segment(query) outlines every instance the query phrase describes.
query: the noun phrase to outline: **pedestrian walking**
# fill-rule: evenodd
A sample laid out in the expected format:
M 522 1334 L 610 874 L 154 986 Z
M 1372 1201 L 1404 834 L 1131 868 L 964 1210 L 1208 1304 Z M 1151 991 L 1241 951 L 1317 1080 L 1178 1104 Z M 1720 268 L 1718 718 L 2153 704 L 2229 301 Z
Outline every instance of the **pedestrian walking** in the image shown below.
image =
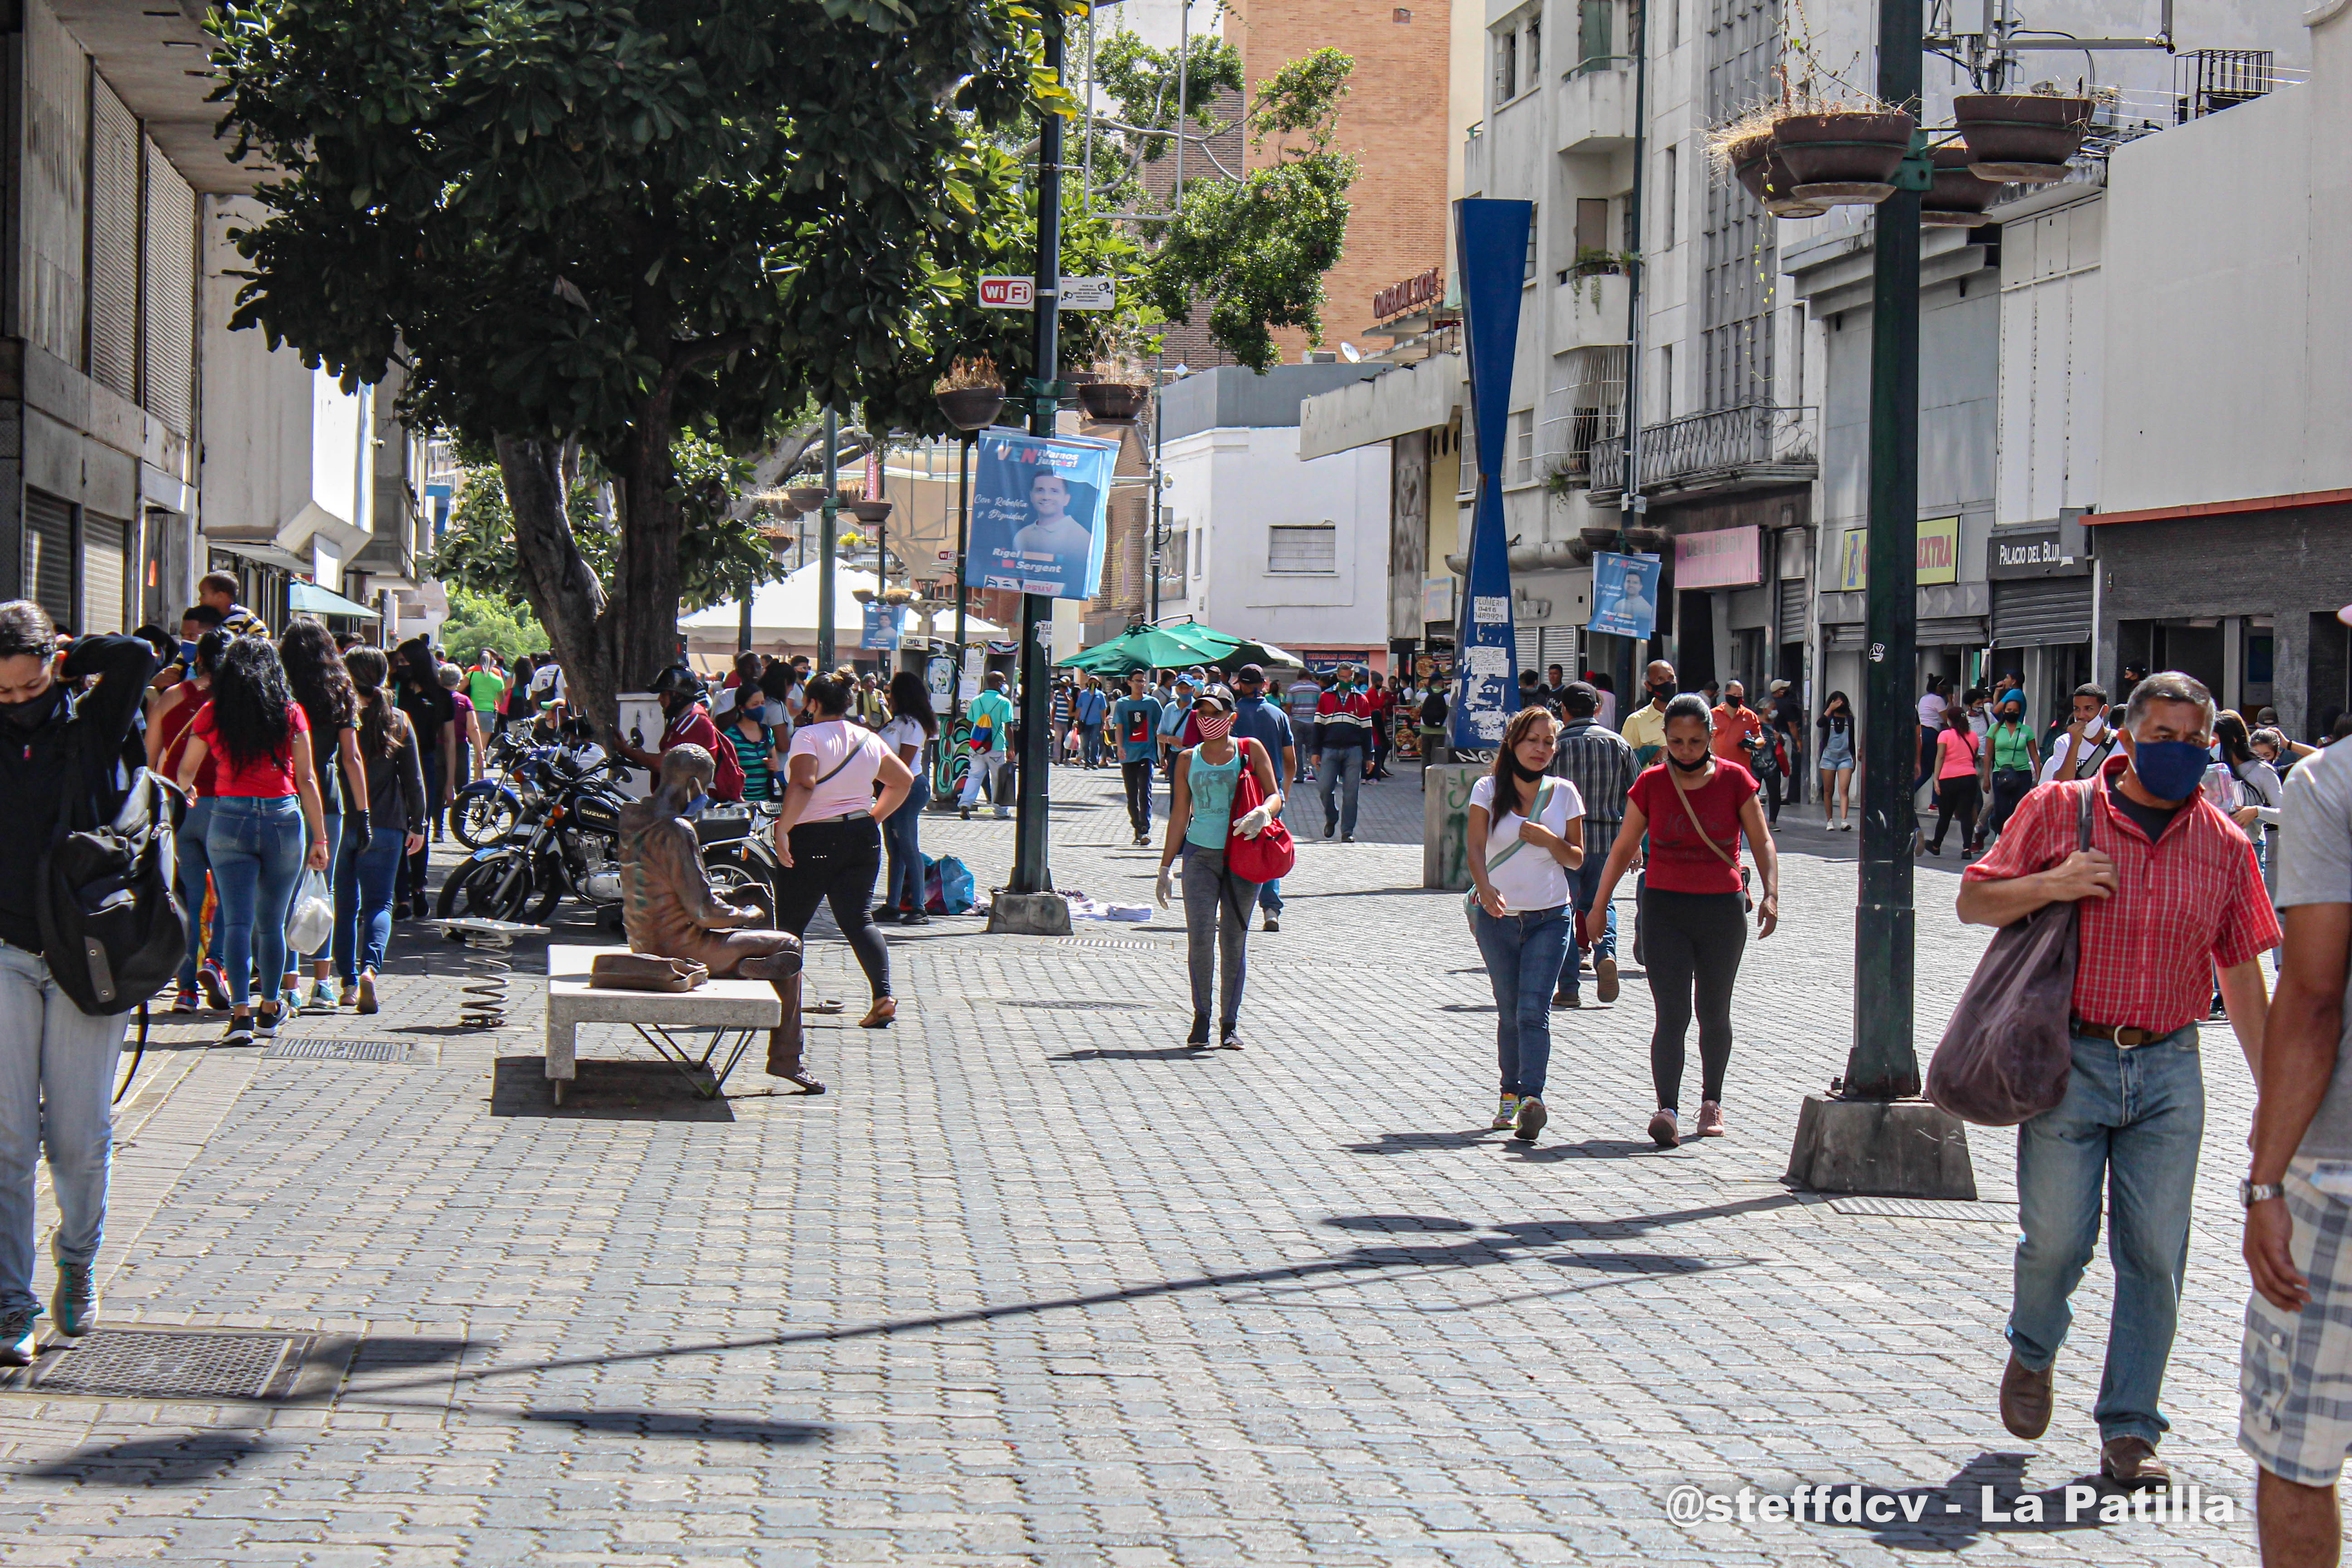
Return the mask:
M 1747 880 L 1738 854 L 1743 834 L 1754 856 L 1759 895 L 1753 903 L 1759 940 L 1771 935 L 1778 919 L 1778 856 L 1758 799 L 1756 782 L 1744 766 L 1712 751 L 1712 716 L 1703 699 L 1684 693 L 1666 704 L 1664 761 L 1642 772 L 1629 792 L 1625 815 L 1584 922 L 1589 940 L 1598 941 L 1614 887 L 1649 837 L 1641 910 L 1644 968 L 1656 1012 L 1650 1055 L 1658 1108 L 1647 1129 L 1661 1149 L 1679 1144 L 1679 1093 L 1685 1063 L 1685 1037 L 1696 1009 L 1702 1066 L 1702 1095 L 1697 1136 L 1723 1136 L 1722 1096 L 1732 1043 L 1730 1005 L 1746 940 Z
M 427 798 L 426 813 L 432 837 L 437 841 L 443 834 L 442 810 L 455 792 L 456 752 L 459 743 L 455 704 L 440 683 L 428 644 L 420 637 L 399 645 L 392 657 L 392 684 L 395 703 L 408 719 L 417 741 Z M 426 851 L 420 847 L 404 858 L 396 905 L 417 919 L 428 918 Z M 534 679 L 550 677 L 549 685 L 561 691 L 560 670 L 551 662 L 541 667 Z
M 912 770 L 877 734 L 847 721 L 854 692 L 851 682 L 836 675 L 810 680 L 804 692 L 803 721 L 794 731 L 786 764 L 787 791 L 774 829 L 776 854 L 784 872 L 778 891 L 777 929 L 802 939 L 819 903 L 826 904 L 869 983 L 871 1003 L 859 1026 L 870 1028 L 887 1026 L 896 1016 L 887 943 L 872 921 L 870 905 L 882 860 L 880 824 L 900 806 L 912 784 Z M 812 1011 L 835 1011 L 839 1005 L 818 1002 Z
M 1128 693 L 1115 704 L 1110 722 L 1118 740 L 1126 799 L 1135 847 L 1148 847 L 1151 819 L 1155 754 L 1160 721 L 1166 710 L 1165 705 L 1150 692 L 1146 671 L 1138 669 L 1128 676 Z
M 1615 733 L 1618 730 L 1617 712 L 1617 702 L 1612 676 L 1604 672 L 1590 674 L 1588 683 L 1593 686 L 1600 694 L 1601 704 L 1596 722 Z
M 1193 1016 L 1186 1045 L 1209 1047 L 1211 1009 L 1222 993 L 1216 1043 L 1223 1049 L 1242 1050 L 1238 1016 L 1245 984 L 1248 924 L 1261 885 L 1229 873 L 1226 858 L 1232 837 L 1254 838 L 1282 813 L 1283 795 L 1274 760 L 1257 741 L 1234 738 L 1234 697 L 1226 688 L 1210 685 L 1195 697 L 1192 715 L 1200 727 L 1202 741 L 1180 754 L 1171 772 L 1171 805 L 1155 892 L 1160 907 L 1168 908 L 1174 891 L 1176 861 L 1180 854 Z M 1261 804 L 1235 816 L 1235 807 L 1244 767 L 1255 783 Z
M 1944 728 L 1944 715 L 1950 705 L 1948 699 L 1948 682 L 1941 675 L 1930 675 L 1916 705 L 1917 730 L 1916 754 L 1916 772 L 1912 788 L 1913 794 L 1935 778 L 1938 739 Z
M 774 783 L 775 736 L 762 716 L 764 707 L 756 686 L 750 690 L 751 701 L 742 700 L 741 689 L 737 689 L 737 700 L 725 711 L 722 723 L 716 719 L 719 737 L 743 776 L 742 799 L 751 802 L 765 802 L 779 798 L 781 791 Z
M 968 708 L 970 763 L 958 803 L 960 820 L 969 820 L 984 786 L 993 805 L 996 818 L 1011 816 L 1005 779 L 1014 713 L 1011 700 L 1003 693 L 1004 675 L 992 670 L 982 677 L 982 689 Z M 803 685 L 803 713 L 804 721 L 806 685 Z
M 2170 1477 L 2156 1448 L 2169 1426 L 2158 1407 L 2184 1276 L 2205 1101 L 2196 1022 L 2205 1016 L 2215 968 L 2240 1044 L 2259 1078 L 2267 1009 L 2258 957 L 2280 937 L 2247 837 L 2200 794 L 2215 707 L 2202 683 L 2175 671 L 2137 682 L 2125 718 L 2131 746 L 2089 778 L 2030 793 L 1991 853 L 1964 869 L 1957 912 L 1966 923 L 2006 927 L 2055 900 L 2075 901 L 2079 912 L 2069 1072 L 2060 1103 L 2019 1126 L 2017 1166 L 2021 1229 L 1999 1402 L 2003 1425 L 2019 1438 L 2040 1438 L 2052 1415 L 2053 1363 L 2072 1321 L 2068 1300 L 2094 1251 L 2105 1193 L 2116 1291 L 2103 1379 L 2093 1412 L 2102 1439 L 2101 1473 L 2120 1487 L 2162 1486 Z M 2090 847 L 2080 847 L 2084 811 L 2090 816 Z
M 329 852 L 327 887 L 333 887 L 347 818 L 369 815 L 367 782 L 355 729 L 357 697 L 343 658 L 321 622 L 305 616 L 293 619 L 278 645 L 290 690 L 304 710 Z M 331 971 L 332 931 L 308 955 L 289 952 L 280 989 L 289 1011 L 332 1011 L 338 1003 L 328 984 Z M 300 993 L 297 963 L 306 956 L 311 964 L 311 992 L 306 1003 Z
M 466 692 L 478 716 L 486 742 L 502 731 L 507 721 L 502 709 L 509 683 L 501 657 L 496 648 L 485 644 L 465 673 Z
M 197 584 L 198 601 L 217 612 L 221 618 L 215 623 L 230 637 L 255 636 L 268 640 L 271 633 L 261 618 L 237 600 L 239 585 L 236 575 L 224 572 L 212 572 L 200 578 Z
M 1296 764 L 1297 742 L 1288 714 L 1265 696 L 1269 688 L 1264 668 L 1254 663 L 1244 665 L 1234 674 L 1233 737 L 1257 741 L 1276 764 L 1277 780 L 1290 777 Z M 1260 885 L 1257 902 L 1264 912 L 1263 931 L 1278 932 L 1285 902 L 1282 894 L 1282 878 L 1274 878 Z
M 101 764 L 126 744 L 159 662 L 152 647 L 137 637 L 100 635 L 79 637 L 58 658 L 53 625 L 38 605 L 21 600 L 0 605 L 0 786 L 16 830 L 0 837 L 0 1366 L 31 1365 L 42 1308 L 33 1288 L 38 1223 L 36 1193 L 37 1160 L 46 1153 L 58 1224 L 50 1242 L 57 1279 L 50 1304 L 59 1333 L 79 1338 L 94 1327 L 99 1308 L 93 1265 L 102 1239 L 111 1149 L 110 1097 L 127 1014 L 96 1016 L 82 1012 L 54 980 L 46 963 L 37 901 L 51 826 L 70 807 L 87 823 L 113 821 L 125 797 L 117 771 Z
M 2106 689 L 2095 684 L 2087 683 L 2076 688 L 2071 697 L 2073 721 L 2053 738 L 2042 764 L 2042 782 L 2065 782 L 2096 775 L 2117 749 L 2118 738 L 2111 724 Z
M 390 664 L 381 650 L 360 646 L 343 656 L 353 689 L 357 748 L 363 770 L 365 812 L 346 812 L 334 875 L 335 924 L 330 957 L 341 985 L 337 1004 L 368 1016 L 378 1012 L 377 979 L 388 949 L 395 888 L 404 858 L 425 850 L 427 797 L 415 729 L 385 689 Z
M 650 752 L 634 744 L 615 729 L 614 750 L 625 760 L 658 774 L 661 755 L 681 745 L 695 745 L 712 756 L 715 773 L 709 790 L 714 800 L 732 803 L 743 800 L 746 777 L 730 747 L 725 744 L 705 702 L 706 688 L 699 676 L 686 665 L 674 665 L 659 672 L 650 685 L 665 718 L 657 750 Z
M 924 679 L 908 670 L 893 675 L 886 694 L 891 715 L 879 732 L 879 739 L 908 770 L 911 776 L 904 801 L 882 821 L 887 864 L 883 908 L 877 919 L 917 926 L 929 924 L 924 858 L 919 845 L 920 816 L 932 797 L 924 757 L 940 727 Z
M 1676 694 L 1675 672 L 1672 665 L 1660 659 L 1648 664 L 1645 674 L 1646 701 L 1628 716 L 1620 732 L 1634 750 L 1639 765 L 1649 768 L 1664 754 L 1665 709 Z
M 1157 760 L 1164 775 L 1171 770 L 1175 758 L 1188 746 L 1187 734 L 1198 734 L 1191 729 L 1191 706 L 1201 687 L 1188 675 L 1175 678 L 1171 697 L 1164 708 L 1159 726 Z
M 2239 1186 L 2245 1213 L 2243 1251 L 2252 1279 L 2242 1345 L 2239 1444 L 2258 1464 L 2256 1501 L 2263 1568 L 2334 1568 L 2339 1558 L 2341 1518 L 2336 1492 L 2342 1464 L 2352 1446 L 2352 1415 L 2338 1395 L 2352 1358 L 2345 1335 L 2352 1319 L 2352 1013 L 2344 1008 L 2352 952 L 2352 748 L 2333 747 L 2294 771 L 2283 786 L 2275 900 L 2284 911 L 2284 957 L 2261 1050 L 2250 1170 Z
M 1391 718 L 1396 707 L 1396 695 L 1374 677 L 1369 680 L 1366 695 L 1370 710 L 1369 763 L 1365 775 L 1366 782 L 1378 782 L 1391 776 L 1386 767 L 1386 760 L 1391 749 Z
M 242 637 L 228 644 L 214 674 L 211 700 L 192 722 L 175 783 L 189 790 L 207 758 L 216 758 L 215 797 L 205 844 L 218 901 L 219 947 L 232 1013 L 222 1043 L 236 1047 L 276 1035 L 286 1010 L 275 992 L 286 967 L 286 918 L 302 869 L 328 869 L 329 847 L 306 711 L 294 697 L 276 647 L 259 637 Z M 271 994 L 257 1009 L 251 995 L 257 976 Z
M 1072 683 L 1067 678 L 1058 678 L 1053 684 L 1049 707 L 1051 727 L 1050 733 L 1054 740 L 1056 759 L 1065 763 L 1074 760 L 1079 744 L 1075 731 L 1075 699 Z
M 1937 745 L 1937 815 L 1933 838 L 1920 846 L 1927 855 L 1940 857 L 1950 823 L 1959 824 L 1963 858 L 1973 857 L 1979 847 L 1975 837 L 1979 795 L 1979 744 L 1964 707 L 1948 708 Z
M 1848 697 L 1842 691 L 1831 691 L 1815 723 L 1820 739 L 1818 749 L 1818 775 L 1820 800 L 1823 809 L 1823 827 L 1830 831 L 1852 831 L 1852 791 L 1856 767 L 1854 716 Z
M 1990 802 L 1979 843 L 1995 841 L 2033 784 L 2039 763 L 2036 742 L 2025 723 L 2022 690 L 2010 687 L 1996 700 L 1993 725 L 1983 749 L 1981 781 L 1987 788 Z
M 2252 744 L 2252 735 L 2241 714 L 2224 710 L 2215 718 L 2215 749 L 2219 758 L 2207 771 L 2207 792 L 2252 840 L 2267 885 L 2275 885 L 2267 837 L 2280 820 L 2284 787 L 2275 766 L 2257 755 Z
M 1507 722 L 1492 771 L 1474 784 L 1467 811 L 1466 849 L 1473 887 L 1469 918 L 1496 1005 L 1496 1037 L 1501 1100 L 1491 1126 L 1512 1129 L 1515 1140 L 1532 1143 L 1549 1117 L 1542 1100 L 1551 1047 L 1549 1016 L 1554 991 L 1574 951 L 1570 875 L 1583 864 L 1583 803 L 1573 783 L 1552 773 L 1558 724 L 1547 708 L 1525 707 Z
M 1569 684 L 1560 699 L 1567 719 L 1555 744 L 1553 771 L 1575 785 L 1584 811 L 1583 842 L 1590 852 L 1565 873 L 1577 923 L 1591 910 L 1606 858 L 1604 846 L 1612 844 L 1622 823 L 1628 793 L 1640 770 L 1631 745 L 1599 721 L 1600 692 L 1587 682 Z M 1571 941 L 1564 955 L 1554 998 L 1556 1005 L 1580 1007 L 1581 948 L 1591 946 L 1599 1002 L 1612 1005 L 1621 994 L 1616 952 L 1617 926 L 1613 903 L 1604 907 L 1601 933 L 1588 943 L 1577 940 L 1581 925 L 1571 925 Z
M 1084 766 L 1088 771 L 1097 770 L 1103 763 L 1103 736 L 1109 711 L 1109 703 L 1097 678 L 1087 672 L 1072 699 L 1073 721 Z
M 1342 664 L 1336 669 L 1333 687 L 1318 698 L 1315 717 L 1315 741 L 1325 818 L 1323 837 L 1330 839 L 1336 827 L 1342 842 L 1353 842 L 1358 817 L 1360 777 L 1370 732 L 1370 707 L 1367 696 L 1356 688 L 1354 666 Z
M 228 1004 L 226 976 L 217 961 L 217 922 L 205 919 L 209 868 L 203 842 L 211 817 L 216 761 L 209 758 L 192 782 L 190 805 L 174 834 L 175 879 L 188 923 L 188 945 L 178 973 L 173 1012 L 185 1015 L 198 1011 L 200 983 L 213 1006 L 226 1010 Z M 215 623 L 197 638 L 184 678 L 167 690 L 148 725 L 149 767 L 162 778 L 176 781 L 189 728 L 208 700 L 214 673 L 229 640 Z
M 1805 719 L 1802 704 L 1788 679 L 1774 679 L 1770 684 L 1767 712 L 1767 727 L 1778 735 L 1782 752 L 1782 772 L 1789 805 L 1801 804 L 1801 783 L 1805 774 L 1803 732 Z M 1768 815 L 1777 829 L 1777 802 Z
M 1314 747 L 1316 714 L 1325 688 L 1309 672 L 1302 669 L 1298 677 L 1284 689 L 1284 701 L 1295 735 L 1298 740 L 1297 770 L 1291 783 L 1314 782 L 1316 761 Z

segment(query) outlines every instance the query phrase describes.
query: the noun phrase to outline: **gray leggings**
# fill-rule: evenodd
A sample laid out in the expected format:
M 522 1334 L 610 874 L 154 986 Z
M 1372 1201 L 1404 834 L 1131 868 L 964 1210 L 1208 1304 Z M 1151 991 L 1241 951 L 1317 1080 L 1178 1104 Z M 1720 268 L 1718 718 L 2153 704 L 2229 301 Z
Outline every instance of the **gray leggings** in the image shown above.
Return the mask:
M 1221 950 L 1224 1005 L 1218 1020 L 1226 1032 L 1235 1026 L 1246 974 L 1245 948 L 1249 916 L 1255 908 L 1262 884 L 1223 877 L 1224 847 L 1205 848 L 1188 843 L 1184 847 L 1181 882 L 1188 941 L 1188 958 L 1194 1014 L 1206 1018 L 1211 1013 L 1213 972 Z

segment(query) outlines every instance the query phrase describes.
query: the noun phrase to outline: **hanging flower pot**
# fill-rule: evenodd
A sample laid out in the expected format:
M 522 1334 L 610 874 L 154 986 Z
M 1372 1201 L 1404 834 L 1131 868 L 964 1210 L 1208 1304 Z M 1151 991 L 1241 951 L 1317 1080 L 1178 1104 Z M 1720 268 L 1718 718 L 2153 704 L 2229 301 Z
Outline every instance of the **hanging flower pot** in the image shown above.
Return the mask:
M 1978 94 L 1955 97 L 1954 119 L 1972 157 L 1970 167 L 1977 177 L 1992 183 L 2050 184 L 2063 178 L 2068 161 L 2079 152 L 2095 107 L 2092 100 L 2025 94 Z
M 987 426 L 996 419 L 1006 399 L 1002 386 L 968 386 L 941 391 L 935 395 L 944 416 L 960 430 L 970 432 Z
M 1965 145 L 1955 144 L 1933 148 L 1929 154 L 1934 166 L 1934 184 L 1922 198 L 1921 221 L 1924 226 L 1975 226 L 1986 222 L 1985 210 L 1999 188 L 1971 173 L 1972 153 Z
M 886 521 L 893 509 L 893 503 L 885 500 L 858 499 L 845 503 L 863 525 L 873 526 Z
M 806 485 L 788 488 L 785 492 L 786 499 L 797 510 L 803 513 L 813 512 L 819 510 L 825 493 L 821 486 Z
M 1100 422 L 1131 423 L 1137 416 L 1148 394 L 1148 387 L 1139 384 L 1108 381 L 1080 382 L 1075 388 L 1078 404 L 1090 419 Z
M 1784 161 L 1790 178 L 1790 195 L 1801 201 L 1828 205 L 1875 205 L 1893 193 L 1895 174 L 1909 147 L 1916 122 L 1911 115 L 1900 112 L 1832 112 L 1789 115 L 1773 125 L 1773 150 Z
M 1828 208 L 1816 203 L 1799 200 L 1790 194 L 1789 174 L 1785 160 L 1773 149 L 1770 131 L 1762 129 L 1732 143 L 1726 154 L 1734 175 L 1770 216 L 1791 219 L 1822 216 Z

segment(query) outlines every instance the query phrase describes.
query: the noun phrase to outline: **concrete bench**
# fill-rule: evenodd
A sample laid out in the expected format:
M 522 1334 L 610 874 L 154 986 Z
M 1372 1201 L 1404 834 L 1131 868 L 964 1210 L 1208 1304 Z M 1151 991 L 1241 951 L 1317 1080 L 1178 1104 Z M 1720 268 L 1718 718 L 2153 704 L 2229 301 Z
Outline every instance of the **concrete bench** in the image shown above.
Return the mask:
M 714 979 L 689 992 L 667 993 L 594 988 L 589 984 L 593 962 L 600 952 L 628 951 L 625 948 L 551 944 L 548 950 L 546 1069 L 554 1102 L 560 1105 L 577 1071 L 576 1036 L 581 1024 L 613 1024 L 634 1027 L 664 1059 L 673 1063 L 704 1100 L 719 1097 L 727 1078 L 752 1041 L 781 1025 L 783 1005 L 773 986 L 764 980 Z M 709 1041 L 698 1056 L 676 1037 L 706 1034 Z M 715 1069 L 712 1062 L 723 1047 L 730 1052 Z

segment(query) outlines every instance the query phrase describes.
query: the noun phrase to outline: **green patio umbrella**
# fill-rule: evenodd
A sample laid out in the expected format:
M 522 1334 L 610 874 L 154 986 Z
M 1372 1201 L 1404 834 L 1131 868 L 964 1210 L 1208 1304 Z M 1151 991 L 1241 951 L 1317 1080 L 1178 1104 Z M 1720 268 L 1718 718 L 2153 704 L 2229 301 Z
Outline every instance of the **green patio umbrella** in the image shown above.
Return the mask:
M 1244 663 L 1293 664 L 1299 662 L 1282 649 L 1192 623 L 1171 623 L 1164 626 L 1137 627 L 1109 641 L 1055 661 L 1058 667 L 1080 669 L 1101 675 L 1122 676 L 1134 670 L 1159 668 L 1180 668 L 1197 664 L 1232 668 Z

